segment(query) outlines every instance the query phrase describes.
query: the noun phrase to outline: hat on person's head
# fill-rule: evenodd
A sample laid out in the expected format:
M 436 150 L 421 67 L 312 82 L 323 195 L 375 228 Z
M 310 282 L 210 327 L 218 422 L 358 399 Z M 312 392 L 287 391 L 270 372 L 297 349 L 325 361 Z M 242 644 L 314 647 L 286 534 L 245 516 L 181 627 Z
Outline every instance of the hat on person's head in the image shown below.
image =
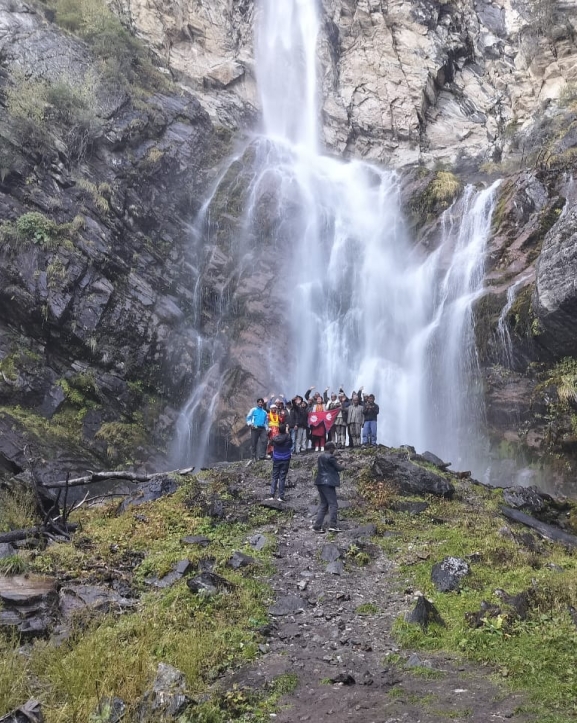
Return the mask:
M 332 450 L 336 449 L 336 445 L 334 442 L 330 441 L 325 443 L 325 450 Z
M 277 405 L 273 403 L 273 404 L 270 405 L 270 409 L 276 409 L 277 407 Z

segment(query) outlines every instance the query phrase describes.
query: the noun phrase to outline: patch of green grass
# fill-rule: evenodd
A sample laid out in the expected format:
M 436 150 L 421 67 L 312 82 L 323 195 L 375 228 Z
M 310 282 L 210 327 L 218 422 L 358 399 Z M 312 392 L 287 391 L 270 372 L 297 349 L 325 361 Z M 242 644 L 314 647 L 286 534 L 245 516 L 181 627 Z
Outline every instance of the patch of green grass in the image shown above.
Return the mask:
M 16 554 L 0 559 L 0 575 L 19 575 L 25 573 L 28 569 L 28 565 L 22 556 Z
M 5 532 L 16 529 L 24 529 L 36 525 L 36 501 L 32 488 L 20 482 L 14 482 L 0 489 L 0 532 Z
M 414 666 L 409 669 L 410 673 L 416 677 L 428 680 L 436 680 L 441 679 L 445 677 L 445 673 L 442 671 L 427 667 L 428 666 Z
M 115 504 L 96 510 L 80 509 L 74 519 L 82 525 L 82 539 L 91 544 L 75 546 L 74 542 L 55 545 L 31 555 L 30 567 L 36 571 L 86 580 L 105 564 L 110 568 L 119 567 L 126 555 L 146 553 L 133 581 L 142 591 L 136 610 L 121 616 L 109 615 L 85 619 L 69 640 L 57 647 L 46 641 L 35 642 L 27 656 L 18 656 L 17 641 L 0 638 L 0 654 L 6 662 L 0 665 L 0 684 L 14 678 L 14 684 L 4 686 L 0 698 L 0 715 L 32 696 L 41 699 L 48 722 L 88 720 L 101 695 L 117 695 L 127 702 L 129 709 L 127 720 L 132 720 L 135 704 L 152 683 L 158 662 L 167 662 L 184 673 L 191 696 L 201 692 L 224 671 L 254 659 L 259 654 L 257 629 L 269 619 L 266 611 L 272 595 L 264 579 L 272 572 L 271 549 L 255 551 L 245 542 L 263 513 L 248 506 L 247 522 L 216 524 L 192 510 L 184 503 L 198 479 L 189 475 L 175 494 L 117 515 Z M 192 720 L 221 721 L 234 720 L 268 720 L 279 698 L 297 687 L 297 676 L 290 674 L 278 678 L 265 690 L 255 696 L 239 691 L 196 707 Z M 207 557 L 213 558 L 215 571 L 229 579 L 232 591 L 210 597 L 192 594 L 183 580 L 166 590 L 151 589 L 142 582 L 150 574 L 163 575 L 185 556 L 194 564 Z M 244 550 L 257 560 L 256 565 L 236 571 L 226 565 L 234 550 Z M 213 541 L 207 549 L 191 548 L 179 542 L 184 535 L 203 532 Z
M 466 506 L 459 502 L 437 501 L 431 503 L 430 514 L 448 521 L 442 525 L 424 525 L 423 519 L 410 520 L 400 515 L 394 516 L 399 537 L 395 541 L 401 558 L 406 557 L 412 562 L 402 567 L 403 578 L 408 578 L 432 600 L 446 624 L 446 628 L 431 624 L 426 632 L 399 619 L 393 628 L 398 641 L 408 649 L 442 650 L 457 653 L 477 662 L 490 665 L 503 682 L 515 690 L 524 690 L 540 711 L 557 710 L 557 723 L 567 721 L 577 710 L 577 667 L 574 653 L 577 640 L 577 631 L 567 612 L 567 605 L 577 606 L 577 557 L 569 554 L 559 545 L 544 542 L 544 554 L 539 556 L 499 534 L 500 521 L 495 512 L 501 497 L 500 491 L 478 490 L 477 502 L 469 500 L 473 493 L 469 488 Z M 471 574 L 463 579 L 460 593 L 437 593 L 430 579 L 431 565 L 447 556 L 467 557 L 473 552 L 480 561 L 471 563 Z M 494 593 L 499 587 L 511 594 L 534 589 L 532 606 L 527 621 L 515 621 Z M 483 600 L 502 606 L 503 614 L 500 618 L 488 618 L 480 628 L 471 629 L 466 622 L 465 613 L 478 611 Z M 421 561 L 414 553 L 421 550 L 430 554 L 429 558 Z M 556 571 L 544 565 L 545 561 L 557 567 Z
M 371 602 L 370 602 L 360 604 L 355 610 L 355 613 L 359 615 L 370 615 L 379 613 L 379 609 L 377 605 Z

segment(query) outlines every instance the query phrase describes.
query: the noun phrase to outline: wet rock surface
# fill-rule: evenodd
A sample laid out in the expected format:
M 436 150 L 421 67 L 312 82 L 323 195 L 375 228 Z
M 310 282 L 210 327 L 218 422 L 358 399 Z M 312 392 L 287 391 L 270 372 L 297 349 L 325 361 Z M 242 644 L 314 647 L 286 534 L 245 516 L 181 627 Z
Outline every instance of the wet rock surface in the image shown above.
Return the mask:
M 0 576 L 0 627 L 17 635 L 24 639 L 29 639 L 48 636 L 53 628 L 57 615 L 57 603 L 58 599 L 57 582 L 54 578 L 37 575 Z

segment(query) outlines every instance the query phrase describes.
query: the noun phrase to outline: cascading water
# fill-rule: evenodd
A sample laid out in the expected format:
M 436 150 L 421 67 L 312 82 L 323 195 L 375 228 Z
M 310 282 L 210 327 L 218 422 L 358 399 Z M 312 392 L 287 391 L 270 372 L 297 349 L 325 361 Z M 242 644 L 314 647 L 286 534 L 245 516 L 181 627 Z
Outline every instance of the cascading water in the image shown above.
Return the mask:
M 400 211 L 398 179 L 394 173 L 360 161 L 346 162 L 320 154 L 319 145 L 316 50 L 319 24 L 316 0 L 262 0 L 258 20 L 256 66 L 262 106 L 262 132 L 251 139 L 252 170 L 245 178 L 243 232 L 236 238 L 233 256 L 245 271 L 261 252 L 263 215 L 267 221 L 267 243 L 276 250 L 290 245 L 290 259 L 282 264 L 282 281 L 291 292 L 285 327 L 290 337 L 291 361 L 272 372 L 287 394 L 302 393 L 308 386 L 341 385 L 349 392 L 362 386 L 380 402 L 379 441 L 388 445 L 413 444 L 419 451 L 430 450 L 456 464 L 474 465 L 482 444 L 482 411 L 472 320 L 472 304 L 482 291 L 484 250 L 489 234 L 496 185 L 479 193 L 468 186 L 460 200 L 444 214 L 442 242 L 428 257 L 409 240 Z M 206 404 L 207 392 L 213 406 L 219 392 L 210 378 L 223 373 L 217 357 L 212 353 L 207 376 L 199 373 L 197 387 L 181 417 L 179 436 L 182 462 L 190 461 L 189 429 L 209 428 Z M 205 450 L 207 439 L 198 438 L 192 454 L 196 464 Z M 206 219 L 219 187 L 204 206 L 200 229 L 207 229 Z M 229 178 L 239 154 L 221 178 Z

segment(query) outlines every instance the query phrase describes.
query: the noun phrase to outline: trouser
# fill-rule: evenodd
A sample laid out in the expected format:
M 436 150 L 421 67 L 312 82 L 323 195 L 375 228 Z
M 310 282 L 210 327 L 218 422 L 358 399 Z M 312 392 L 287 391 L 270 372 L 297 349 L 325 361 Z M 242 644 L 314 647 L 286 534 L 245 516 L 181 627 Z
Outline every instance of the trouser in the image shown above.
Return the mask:
M 296 431 L 295 453 L 304 452 L 307 448 L 307 427 L 298 427 Z
M 349 433 L 350 447 L 356 447 L 360 446 L 361 442 L 361 425 L 358 423 L 352 423 L 348 425 Z
M 280 498 L 284 497 L 285 484 L 290 464 L 290 459 L 288 460 L 273 460 L 272 479 L 271 484 L 270 497 L 275 497 L 278 482 L 278 493 Z
M 324 449 L 326 439 L 325 434 L 321 435 L 314 435 L 313 433 L 312 438 L 312 445 L 313 449 Z
M 251 428 L 251 455 L 252 459 L 264 459 L 267 439 L 267 432 L 265 427 L 260 427 L 254 428 Z
M 362 434 L 362 440 L 363 444 L 368 444 L 377 445 L 377 420 L 369 420 L 364 422 Z
M 320 503 L 314 525 L 314 528 L 318 530 L 322 528 L 324 519 L 328 510 L 329 513 L 329 527 L 337 528 L 337 512 L 338 508 L 336 488 L 334 486 L 326 485 L 317 485 Z
M 334 425 L 333 429 L 335 434 L 334 437 L 337 447 L 344 448 L 346 444 L 346 425 Z

